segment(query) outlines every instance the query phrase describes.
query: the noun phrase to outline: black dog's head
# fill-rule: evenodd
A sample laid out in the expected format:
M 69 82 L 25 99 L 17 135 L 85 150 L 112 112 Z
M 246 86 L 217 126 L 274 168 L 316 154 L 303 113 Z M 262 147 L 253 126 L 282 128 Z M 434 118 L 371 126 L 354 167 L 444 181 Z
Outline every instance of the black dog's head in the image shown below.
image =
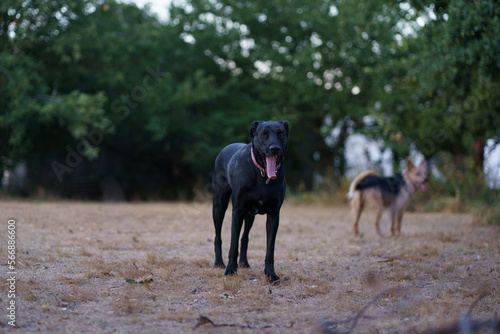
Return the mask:
M 269 178 L 276 178 L 276 166 L 281 160 L 287 148 L 288 142 L 288 137 L 289 129 L 287 121 L 281 121 L 275 122 L 271 121 L 267 122 L 263 121 L 253 121 L 250 131 L 250 135 L 256 159 L 260 162 L 265 162 L 266 172 Z

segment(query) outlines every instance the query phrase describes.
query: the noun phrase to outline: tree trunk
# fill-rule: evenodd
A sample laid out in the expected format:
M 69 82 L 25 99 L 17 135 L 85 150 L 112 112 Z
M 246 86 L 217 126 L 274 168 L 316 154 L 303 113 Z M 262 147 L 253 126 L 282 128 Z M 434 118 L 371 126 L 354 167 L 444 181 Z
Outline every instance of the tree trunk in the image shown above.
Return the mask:
M 322 135 L 318 132 L 316 135 L 318 144 L 318 150 L 320 155 L 318 165 L 318 170 L 324 178 L 326 184 L 337 184 L 338 182 L 337 178 L 335 174 L 335 169 L 334 160 L 335 156 L 333 150 L 326 144 L 324 139 Z
M 337 171 L 337 178 L 340 186 L 340 180 L 345 174 L 346 169 L 345 146 L 348 136 L 348 122 L 344 119 L 342 122 L 341 130 L 335 146 L 334 153 L 334 163 L 337 168 L 336 173 Z
M 480 139 L 477 139 L 473 144 L 473 149 L 472 154 L 473 156 L 474 166 L 477 171 L 482 173 L 484 170 L 484 141 Z

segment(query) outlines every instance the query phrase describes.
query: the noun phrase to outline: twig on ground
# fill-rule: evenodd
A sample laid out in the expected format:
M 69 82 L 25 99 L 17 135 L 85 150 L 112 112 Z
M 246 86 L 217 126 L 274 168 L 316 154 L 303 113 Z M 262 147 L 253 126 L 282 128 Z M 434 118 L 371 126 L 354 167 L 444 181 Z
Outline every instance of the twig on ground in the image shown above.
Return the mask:
M 500 319 L 496 316 L 490 319 L 479 321 L 474 321 L 471 319 L 471 315 L 474 308 L 480 301 L 486 297 L 490 293 L 484 292 L 471 304 L 466 314 L 453 324 L 443 327 L 437 329 L 433 329 L 426 331 L 420 334 L 455 334 L 453 333 L 462 334 L 472 334 L 481 329 L 486 328 L 492 328 L 494 333 L 500 333 Z
M 473 321 L 467 314 L 453 324 L 448 326 L 442 327 L 435 329 L 431 329 L 419 334 L 470 334 L 477 333 L 480 329 L 489 328 L 493 329 L 492 333 L 500 333 L 500 319 L 497 317 L 481 321 Z
M 424 288 L 428 286 L 429 285 L 408 285 L 410 286 L 405 286 L 392 288 L 381 292 L 374 297 L 372 299 L 355 317 L 351 326 L 347 332 L 347 333 L 351 333 L 353 331 L 357 324 L 358 320 L 362 317 L 368 308 L 375 303 L 382 297 L 388 294 L 397 292 L 411 288 Z
M 202 315 L 201 314 L 198 321 L 193 328 L 194 329 L 198 328 L 199 327 L 208 323 L 215 327 L 237 327 L 242 328 L 257 329 L 261 329 L 275 327 L 281 327 L 281 325 L 276 324 L 260 325 L 252 326 L 254 325 L 249 325 L 235 324 L 225 323 L 217 324 L 207 317 Z
M 360 318 L 366 318 L 364 315 L 368 308 L 374 304 L 382 297 L 388 294 L 397 292 L 411 288 L 424 288 L 430 286 L 427 284 L 425 285 L 412 285 L 397 287 L 382 291 L 373 297 L 368 304 L 366 304 L 360 312 L 355 316 L 339 321 L 327 321 L 323 322 L 322 327 L 324 333 L 331 334 L 336 333 L 333 331 L 331 331 L 329 327 L 333 324 L 343 323 L 347 323 L 352 321 L 351 327 L 347 330 L 346 334 L 351 333 L 357 325 Z
M 475 306 L 483 299 L 490 294 L 486 292 L 483 292 L 470 306 L 467 312 L 467 316 L 471 317 L 470 316 Z
M 471 305 L 466 314 L 453 324 L 435 329 L 431 329 L 423 332 L 417 332 L 413 329 L 412 331 L 421 334 L 475 334 L 479 329 L 489 328 L 493 329 L 493 333 L 500 333 L 500 319 L 496 316 L 490 319 L 479 321 L 473 321 L 470 316 L 475 306 L 484 298 L 489 294 L 487 293 L 482 293 Z M 341 320 L 335 321 L 324 321 L 322 324 L 322 332 L 326 334 L 331 334 L 340 333 L 336 330 L 332 330 L 330 327 L 343 323 L 348 323 L 352 321 L 352 323 L 346 334 L 353 332 L 360 318 L 375 318 L 365 316 L 367 309 L 378 301 L 382 297 L 388 294 L 398 292 L 410 288 L 424 288 L 430 285 L 410 285 L 408 286 L 391 288 L 376 295 L 363 308 L 357 315 Z
M 331 328 L 335 328 L 340 324 L 347 324 L 351 322 L 355 319 L 357 315 L 356 316 L 352 316 L 344 319 L 338 320 L 326 320 L 321 323 L 321 329 L 322 333 L 327 334 L 333 334 L 338 332 L 334 330 L 331 330 Z M 361 318 L 371 320 L 376 319 L 376 317 L 365 315 Z

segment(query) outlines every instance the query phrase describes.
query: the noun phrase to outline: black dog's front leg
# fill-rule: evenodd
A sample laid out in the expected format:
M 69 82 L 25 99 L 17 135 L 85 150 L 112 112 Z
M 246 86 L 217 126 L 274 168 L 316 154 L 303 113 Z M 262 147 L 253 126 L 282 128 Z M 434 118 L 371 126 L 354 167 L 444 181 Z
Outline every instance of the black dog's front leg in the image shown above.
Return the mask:
M 243 233 L 241 240 L 241 250 L 240 255 L 239 266 L 243 268 L 250 268 L 250 266 L 248 262 L 247 254 L 249 238 L 249 233 L 253 225 L 255 219 L 255 215 L 248 214 L 245 218 L 245 225 Z
M 280 278 L 276 275 L 274 267 L 274 256 L 275 242 L 279 225 L 279 212 L 267 213 L 266 227 L 267 237 L 267 248 L 265 260 L 265 268 L 264 273 L 270 280 L 272 282 L 278 281 Z
M 223 191 L 217 188 L 218 185 L 214 183 L 213 208 L 213 220 L 215 228 L 214 249 L 215 247 L 215 258 L 214 267 L 220 267 L 225 268 L 222 255 L 222 241 L 221 234 L 223 222 L 226 210 L 228 206 L 230 195 L 230 188 Z
M 239 237 L 243 223 L 243 214 L 237 208 L 233 208 L 232 216 L 231 237 L 231 243 L 230 247 L 228 260 L 228 264 L 226 268 L 225 275 L 232 275 L 237 273 L 238 242 Z

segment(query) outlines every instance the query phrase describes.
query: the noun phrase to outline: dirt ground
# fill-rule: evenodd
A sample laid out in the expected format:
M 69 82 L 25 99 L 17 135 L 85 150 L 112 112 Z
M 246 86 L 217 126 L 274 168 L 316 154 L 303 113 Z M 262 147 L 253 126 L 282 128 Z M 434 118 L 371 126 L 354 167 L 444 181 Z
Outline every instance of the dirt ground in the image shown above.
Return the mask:
M 213 268 L 213 231 L 210 204 L 176 203 L 120 204 L 60 202 L 48 203 L 3 201 L 0 206 L 3 230 L 0 234 L 3 276 L 7 274 L 7 221 L 15 219 L 17 244 L 16 323 L 20 333 L 44 332 L 61 333 L 288 333 L 346 332 L 351 326 L 354 333 L 417 333 L 451 323 L 470 311 L 473 319 L 481 320 L 493 317 L 500 309 L 500 228 L 474 224 L 470 215 L 427 213 L 406 213 L 400 238 L 378 238 L 375 234 L 370 214 L 363 215 L 360 228 L 363 237 L 353 238 L 349 209 L 345 206 L 307 205 L 284 201 L 276 246 L 275 267 L 282 281 L 272 287 L 263 274 L 265 247 L 265 217 L 258 215 L 250 236 L 249 255 L 250 269 L 240 269 L 237 276 L 225 277 L 223 269 Z M 1 309 L 6 314 L 0 318 L 0 332 L 10 328 L 7 312 L 9 287 L 4 278 L 1 287 Z M 226 263 L 230 236 L 230 210 L 223 227 L 223 251 Z M 236 326 L 215 327 L 209 323 L 195 326 L 202 314 L 217 324 Z M 386 218 L 381 226 L 387 234 L 388 223 Z

